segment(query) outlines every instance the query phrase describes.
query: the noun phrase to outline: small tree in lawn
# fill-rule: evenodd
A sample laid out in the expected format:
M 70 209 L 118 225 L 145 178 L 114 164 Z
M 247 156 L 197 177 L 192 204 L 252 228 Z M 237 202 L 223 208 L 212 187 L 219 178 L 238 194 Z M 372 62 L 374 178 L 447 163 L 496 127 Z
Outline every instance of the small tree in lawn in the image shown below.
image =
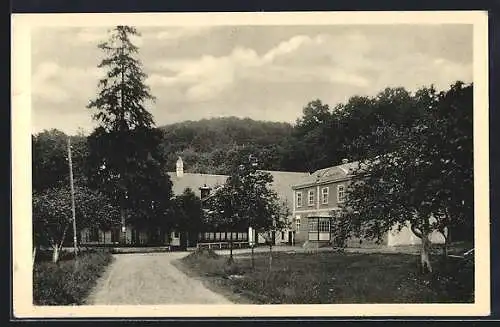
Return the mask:
M 271 272 L 272 266 L 272 251 L 275 240 L 275 235 L 290 226 L 288 223 L 289 210 L 285 203 L 280 203 L 276 194 L 277 193 L 272 192 L 267 200 L 267 207 L 261 212 L 260 219 L 257 219 L 253 222 L 258 235 L 262 235 L 266 241 L 269 248 L 269 269 Z M 252 252 L 252 267 L 254 267 L 253 250 Z
M 47 245 L 53 248 L 53 253 L 52 259 L 54 263 L 58 262 L 60 252 L 66 238 L 67 232 L 70 227 L 72 222 L 71 203 L 71 196 L 69 187 L 55 186 L 33 194 L 33 217 L 34 241 L 36 245 Z M 119 212 L 102 193 L 90 189 L 84 186 L 75 186 L 75 193 L 76 215 L 79 229 L 92 226 L 108 226 L 119 221 Z
M 231 176 L 222 187 L 217 188 L 212 196 L 208 198 L 205 206 L 209 213 L 207 225 L 211 226 L 219 230 L 225 229 L 231 231 L 229 243 L 230 251 L 230 255 L 228 260 L 228 264 L 232 264 L 234 262 L 233 253 L 233 233 L 232 231 L 241 227 L 244 221 L 238 210 L 240 200 L 240 196 L 231 181 Z
M 210 200 L 211 210 L 214 214 L 212 219 L 220 225 L 230 228 L 246 228 L 251 227 L 260 235 L 266 238 L 266 242 L 270 247 L 270 259 L 272 251 L 272 235 L 277 231 L 281 231 L 286 225 L 287 207 L 279 203 L 278 195 L 270 188 L 273 178 L 271 174 L 257 169 L 258 165 L 253 156 L 249 156 L 249 158 L 236 167 L 231 175 L 223 186 L 215 194 Z M 252 246 L 252 264 L 253 262 L 253 248 Z M 229 259 L 232 260 L 232 252 Z
M 243 161 L 235 172 L 232 177 L 233 187 L 237 189 L 240 196 L 240 200 L 238 208 L 239 214 L 247 224 L 247 226 L 255 230 L 256 234 L 264 237 L 269 248 L 269 261 L 271 267 L 272 257 L 272 247 L 274 244 L 274 236 L 276 232 L 280 232 L 287 226 L 288 208 L 285 204 L 280 203 L 277 193 L 271 189 L 273 178 L 271 174 L 264 171 L 258 170 L 258 162 L 251 154 L 247 160 Z M 254 248 L 252 245 L 252 267 L 254 264 Z
M 90 166 L 89 178 L 93 187 L 103 190 L 120 208 L 122 226 L 126 224 L 127 216 L 135 218 L 131 223 L 156 229 L 166 216 L 172 195 L 170 178 L 165 172 L 166 160 L 160 148 L 162 132 L 153 128 L 154 123 L 153 118 L 145 105 L 148 100 L 154 101 L 149 88 L 145 83 L 146 75 L 143 71 L 140 61 L 135 57 L 139 49 L 132 43 L 132 37 L 140 35 L 134 27 L 126 26 L 117 26 L 110 31 L 109 39 L 97 46 L 107 55 L 97 67 L 107 69 L 106 75 L 98 83 L 99 92 L 96 98 L 88 103 L 88 108 L 94 110 L 93 119 L 99 122 L 99 127 L 89 136 Z

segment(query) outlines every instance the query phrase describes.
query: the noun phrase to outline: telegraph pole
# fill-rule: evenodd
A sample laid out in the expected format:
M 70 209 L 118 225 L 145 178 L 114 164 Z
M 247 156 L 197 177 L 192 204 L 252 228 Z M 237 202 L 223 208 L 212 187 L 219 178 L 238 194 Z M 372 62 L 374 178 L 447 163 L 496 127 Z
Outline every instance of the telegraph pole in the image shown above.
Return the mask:
M 77 238 L 76 223 L 75 202 L 74 189 L 73 174 L 72 165 L 71 144 L 70 137 L 68 137 L 68 143 L 67 141 L 68 149 L 68 157 L 69 169 L 70 177 L 71 199 L 72 220 L 73 224 L 73 234 L 74 250 L 74 254 L 76 258 L 78 250 L 77 245 Z

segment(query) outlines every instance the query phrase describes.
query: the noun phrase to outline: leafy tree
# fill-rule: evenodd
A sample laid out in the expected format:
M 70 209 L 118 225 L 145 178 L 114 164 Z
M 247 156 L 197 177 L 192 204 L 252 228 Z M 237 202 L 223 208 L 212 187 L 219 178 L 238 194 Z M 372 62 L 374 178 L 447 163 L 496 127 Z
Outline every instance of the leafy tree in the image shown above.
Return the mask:
M 182 194 L 175 197 L 174 200 L 175 223 L 178 228 L 186 233 L 186 245 L 192 244 L 192 240 L 196 240 L 198 233 L 204 229 L 201 213 L 202 208 L 200 199 L 190 188 L 186 188 Z
M 68 161 L 67 144 L 69 136 L 63 132 L 56 129 L 42 131 L 32 136 L 32 182 L 33 190 L 39 191 L 61 185 L 68 185 L 69 181 L 69 172 Z M 72 157 L 74 177 L 76 182 L 80 183 L 84 182 L 85 176 L 85 167 L 87 155 L 87 150 L 85 137 L 80 135 L 76 136 L 71 136 Z
M 362 160 L 362 166 L 356 171 L 357 179 L 350 185 L 345 207 L 352 234 L 380 240 L 385 233 L 395 226 L 400 229 L 408 224 L 415 235 L 421 239 L 421 265 L 423 270 L 432 271 L 429 248 L 431 244 L 429 238 L 432 231 L 440 231 L 447 241 L 448 231 L 450 227 L 469 223 L 473 221 L 472 212 L 472 110 L 472 86 L 464 87 L 462 83 L 457 83 L 448 91 L 437 94 L 433 88 L 425 88 L 416 93 L 415 101 L 426 114 L 409 127 L 386 124 L 377 129 L 378 133 L 365 139 L 367 145 L 381 135 L 392 135 L 391 147 L 385 147 L 386 153 Z M 461 186 L 459 181 L 463 181 L 466 186 Z
M 131 36 L 141 36 L 133 26 L 118 26 L 111 30 L 109 40 L 97 45 L 107 55 L 97 67 L 107 69 L 107 75 L 98 82 L 99 91 L 98 96 L 88 104 L 88 108 L 95 111 L 92 117 L 101 124 L 89 137 L 90 160 L 89 160 L 91 184 L 95 187 L 103 190 L 121 209 L 122 226 L 129 222 L 138 226 L 142 225 L 152 230 L 164 223 L 168 216 L 169 201 L 172 196 L 171 183 L 165 171 L 165 158 L 160 149 L 162 132 L 153 128 L 154 122 L 152 116 L 145 106 L 146 101 L 154 99 L 144 81 L 146 77 L 139 60 L 134 57 L 139 50 L 131 41 Z
M 270 263 L 272 259 L 272 247 L 274 243 L 274 233 L 286 227 L 286 220 L 288 213 L 285 206 L 279 202 L 278 195 L 270 188 L 273 178 L 271 174 L 257 169 L 257 164 L 255 157 L 249 156 L 249 159 L 242 162 L 240 166 L 234 170 L 223 186 L 217 190 L 213 196 L 208 200 L 207 206 L 212 213 L 211 219 L 211 223 L 218 227 L 233 229 L 252 227 L 256 232 L 265 238 L 270 250 Z M 232 251 L 230 251 L 230 261 L 232 261 Z M 252 263 L 253 261 L 253 246 L 252 248 Z
M 71 194 L 69 186 L 63 187 L 59 186 L 55 186 L 42 191 L 33 193 L 33 219 L 34 243 L 38 246 L 42 245 L 52 247 L 53 251 L 53 263 L 58 261 L 60 251 L 65 241 L 67 232 L 70 227 L 72 222 L 71 199 Z M 93 226 L 108 227 L 117 222 L 119 217 L 118 211 L 102 193 L 90 189 L 86 187 L 75 186 L 75 210 L 78 230 L 87 227 Z

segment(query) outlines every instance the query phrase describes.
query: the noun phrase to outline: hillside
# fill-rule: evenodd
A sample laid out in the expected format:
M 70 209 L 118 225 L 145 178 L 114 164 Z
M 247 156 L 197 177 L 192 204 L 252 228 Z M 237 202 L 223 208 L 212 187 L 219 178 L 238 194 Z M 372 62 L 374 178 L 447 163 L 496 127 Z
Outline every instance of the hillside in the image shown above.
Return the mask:
M 193 121 L 186 121 L 159 127 L 164 134 L 163 148 L 167 157 L 169 170 L 174 170 L 176 161 L 178 156 L 183 157 L 185 172 L 221 174 L 228 174 L 234 166 L 243 158 L 251 154 L 255 155 L 260 161 L 262 169 L 275 170 L 280 170 L 282 165 L 282 159 L 293 129 L 291 125 L 287 123 L 258 121 L 247 118 L 243 119 L 235 117 L 223 117 Z

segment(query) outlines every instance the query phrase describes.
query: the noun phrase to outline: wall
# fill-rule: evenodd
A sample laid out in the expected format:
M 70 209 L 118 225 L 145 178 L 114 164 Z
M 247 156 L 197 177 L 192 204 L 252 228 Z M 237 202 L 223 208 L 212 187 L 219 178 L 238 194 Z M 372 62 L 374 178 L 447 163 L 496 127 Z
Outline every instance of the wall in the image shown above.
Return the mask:
M 378 248 L 387 246 L 388 235 L 384 233 L 383 240 L 379 243 L 377 243 L 376 240 L 364 239 L 362 238 L 352 237 L 347 240 L 347 247 L 352 248 Z
M 421 244 L 421 239 L 416 236 L 411 230 L 408 226 L 404 226 L 399 233 L 395 227 L 388 233 L 388 237 L 387 244 L 389 246 L 412 245 Z M 444 238 L 442 234 L 436 231 L 430 234 L 430 238 L 431 242 L 435 244 L 444 244 Z
M 316 186 L 312 186 L 304 188 L 294 190 L 294 211 L 306 211 L 318 209 L 323 209 L 336 208 L 339 206 L 338 199 L 338 186 L 343 185 L 345 191 L 348 185 L 348 181 L 338 181 Z M 325 205 L 322 200 L 322 188 L 328 188 L 328 201 Z M 313 191 L 314 197 L 314 201 L 313 205 L 309 205 L 308 198 L 309 200 L 308 193 L 309 191 Z M 299 207 L 297 201 L 297 195 L 298 191 L 302 193 L 302 206 Z

